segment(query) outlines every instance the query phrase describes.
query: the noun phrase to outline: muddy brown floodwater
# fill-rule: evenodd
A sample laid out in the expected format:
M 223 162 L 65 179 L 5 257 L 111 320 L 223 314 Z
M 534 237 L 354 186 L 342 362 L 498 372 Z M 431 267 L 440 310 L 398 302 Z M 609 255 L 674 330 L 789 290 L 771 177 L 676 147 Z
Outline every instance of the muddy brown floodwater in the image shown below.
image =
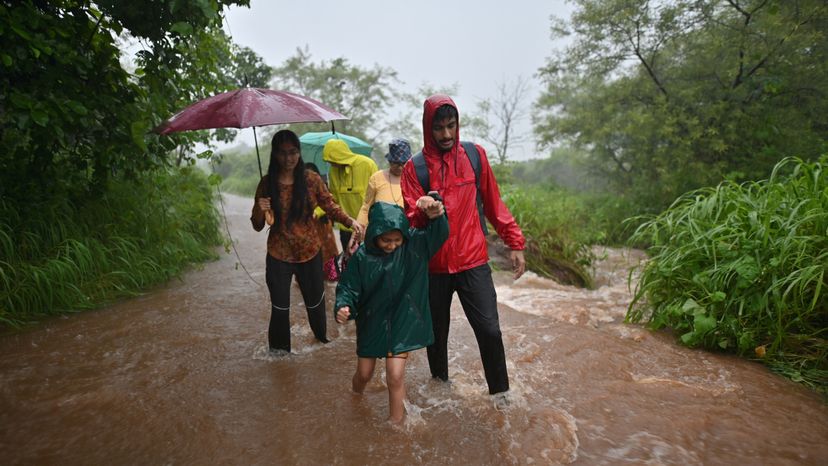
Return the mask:
M 339 326 L 332 321 L 333 284 L 328 286 L 329 345 L 313 340 L 295 284 L 292 315 L 293 354 L 273 357 L 265 348 L 269 308 L 267 291 L 247 276 L 231 253 L 145 295 L 96 311 L 47 320 L 29 328 L 0 337 L 0 457 L 3 464 L 217 464 L 240 465 L 299 464 L 533 464 L 828 465 L 828 407 L 819 395 L 769 372 L 764 366 L 742 359 L 678 346 L 671 336 L 622 323 L 629 297 L 625 272 L 643 256 L 636 251 L 606 250 L 597 272 L 601 287 L 593 291 L 575 289 L 529 274 L 516 282 L 500 271 L 495 277 L 512 389 L 509 407 L 499 411 L 488 396 L 475 340 L 455 298 L 450 335 L 450 383 L 431 381 L 424 350 L 413 353 L 407 372 L 407 421 L 401 429 L 386 424 L 387 400 L 381 368 L 363 397 L 350 394 L 350 379 L 356 362 L 354 325 Z M 249 226 L 250 199 L 226 195 L 227 218 L 242 261 L 259 284 L 264 282 L 265 233 L 255 233 Z

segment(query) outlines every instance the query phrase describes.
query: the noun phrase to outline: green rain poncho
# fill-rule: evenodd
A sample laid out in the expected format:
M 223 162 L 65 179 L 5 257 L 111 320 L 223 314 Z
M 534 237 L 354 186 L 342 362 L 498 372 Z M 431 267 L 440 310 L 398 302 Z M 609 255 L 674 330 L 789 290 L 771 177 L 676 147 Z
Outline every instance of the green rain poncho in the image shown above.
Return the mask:
M 422 229 L 410 228 L 402 208 L 393 204 L 377 202 L 370 209 L 366 239 L 349 261 L 337 287 L 335 309 L 350 305 L 352 319 L 356 319 L 357 331 L 357 356 L 362 357 L 385 357 L 418 349 L 432 344 L 434 340 L 428 300 L 428 263 L 430 258 L 442 245 L 448 237 L 448 222 L 445 214 L 431 221 Z M 395 229 L 403 233 L 404 243 L 388 255 L 377 247 L 374 240 L 379 235 Z

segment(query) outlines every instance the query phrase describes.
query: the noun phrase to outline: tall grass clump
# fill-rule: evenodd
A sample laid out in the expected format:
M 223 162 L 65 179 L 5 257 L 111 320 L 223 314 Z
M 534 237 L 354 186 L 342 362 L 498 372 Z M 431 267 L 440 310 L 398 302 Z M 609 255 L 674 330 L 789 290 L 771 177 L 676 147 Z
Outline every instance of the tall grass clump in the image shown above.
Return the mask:
M 595 257 L 590 246 L 600 239 L 590 228 L 589 214 L 579 197 L 567 195 L 564 191 L 541 186 L 518 187 L 513 185 L 503 186 L 503 198 L 522 230 L 527 241 L 525 258 L 527 263 L 527 268 L 545 276 L 553 278 L 562 283 L 571 284 L 590 288 L 594 285 L 590 269 Z
M 58 197 L 50 201 L 22 206 L 0 201 L 0 325 L 16 326 L 40 316 L 96 307 L 114 298 L 131 295 L 179 274 L 188 264 L 215 258 L 215 246 L 221 243 L 218 214 L 213 204 L 214 194 L 203 172 L 193 167 L 179 170 L 149 173 L 136 180 L 115 180 L 104 195 L 94 200 L 72 201 Z
M 777 164 L 768 180 L 741 184 L 726 182 L 717 187 L 698 190 L 681 197 L 667 210 L 642 224 L 633 235 L 634 239 L 650 244 L 650 260 L 645 264 L 627 315 L 628 322 L 647 322 L 654 328 L 670 327 L 679 333 L 681 342 L 687 345 L 728 351 L 763 361 L 774 370 L 823 392 L 828 392 L 828 298 L 826 293 L 828 261 L 828 156 L 809 164 L 790 157 Z

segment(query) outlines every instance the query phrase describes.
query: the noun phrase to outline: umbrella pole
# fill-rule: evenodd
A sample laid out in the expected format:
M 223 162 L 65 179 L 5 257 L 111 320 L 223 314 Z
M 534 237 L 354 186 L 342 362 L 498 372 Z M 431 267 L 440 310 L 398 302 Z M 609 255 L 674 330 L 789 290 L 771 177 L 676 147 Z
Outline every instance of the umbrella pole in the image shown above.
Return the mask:
M 255 126 L 253 126 L 254 138 L 255 145 L 259 171 L 260 173 L 260 178 L 263 178 L 262 167 L 259 152 L 258 141 Z

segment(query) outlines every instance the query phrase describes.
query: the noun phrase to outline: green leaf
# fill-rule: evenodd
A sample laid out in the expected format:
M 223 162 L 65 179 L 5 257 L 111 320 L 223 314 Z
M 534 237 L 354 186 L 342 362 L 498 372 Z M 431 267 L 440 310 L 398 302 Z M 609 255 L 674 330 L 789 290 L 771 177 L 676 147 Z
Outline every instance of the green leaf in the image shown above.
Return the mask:
M 215 18 L 217 14 L 217 12 L 212 5 L 210 0 L 196 0 L 196 2 L 200 8 L 203 15 L 207 20 L 211 20 Z
M 208 178 L 208 181 L 211 186 L 217 186 L 221 184 L 222 180 L 222 176 L 216 173 L 212 173 Z
M 19 129 L 23 129 L 27 127 L 29 124 L 29 115 L 27 114 L 18 114 L 17 121 L 17 125 Z
M 130 129 L 132 138 L 134 143 L 143 150 L 147 150 L 146 142 L 144 138 L 147 130 L 147 126 L 145 123 L 138 121 L 132 123 Z
M 695 331 L 691 331 L 684 334 L 680 337 L 681 340 L 685 345 L 692 346 L 698 341 L 698 335 Z
M 26 30 L 21 28 L 18 24 L 12 23 L 10 26 L 19 36 L 28 41 L 31 41 L 31 35 Z
M 177 33 L 182 36 L 190 36 L 193 32 L 193 27 L 189 23 L 185 22 L 177 22 L 170 27 L 170 30 Z
M 40 109 L 34 109 L 30 114 L 33 121 L 40 126 L 44 127 L 48 124 L 49 120 L 49 115 L 44 111 Z
M 698 311 L 694 313 L 694 331 L 699 334 L 702 335 L 712 330 L 716 327 L 717 322 L 715 318 L 707 315 L 704 311 Z
M 27 109 L 31 108 L 34 102 L 28 94 L 17 92 L 13 92 L 10 97 L 10 101 L 16 108 L 21 109 Z
M 3 53 L 1 55 L 0 53 L 0 58 L 5 66 L 10 67 L 13 63 L 13 61 L 12 57 L 7 54 Z
M 702 313 L 705 309 L 696 302 L 696 301 L 689 297 L 684 303 L 682 307 L 682 312 L 687 313 L 695 313 L 701 311 Z
M 69 101 L 66 103 L 72 110 L 72 111 L 80 115 L 87 115 L 88 111 L 86 107 L 79 102 L 75 101 Z
M 740 334 L 738 340 L 738 346 L 740 351 L 746 351 L 756 346 L 751 332 L 747 331 Z
M 710 295 L 711 301 L 715 303 L 724 301 L 726 299 L 726 295 L 724 292 L 718 291 L 716 292 L 715 292 Z
M 755 259 L 749 256 L 745 256 L 736 263 L 734 268 L 737 274 L 748 284 L 755 280 L 760 275 L 760 269 Z

